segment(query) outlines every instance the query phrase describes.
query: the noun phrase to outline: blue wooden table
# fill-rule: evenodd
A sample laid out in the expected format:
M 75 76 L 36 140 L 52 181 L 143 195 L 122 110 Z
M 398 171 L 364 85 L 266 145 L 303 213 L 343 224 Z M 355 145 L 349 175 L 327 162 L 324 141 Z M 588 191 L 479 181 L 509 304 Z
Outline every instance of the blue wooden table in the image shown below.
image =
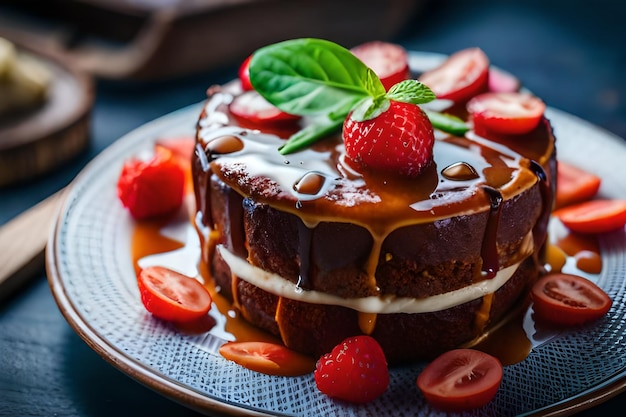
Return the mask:
M 624 71 L 626 64 L 626 3 L 606 0 L 561 2 L 557 1 L 496 2 L 447 0 L 433 3 L 413 18 L 394 40 L 411 50 L 450 53 L 468 46 L 480 46 L 491 59 L 492 63 L 514 73 L 550 106 L 574 114 L 626 139 L 626 86 Z M 54 301 L 43 269 L 30 283 L 0 306 L 0 415 L 5 416 L 192 416 L 196 413 L 149 390 L 112 367 L 88 347 L 65 322 Z M 68 184 L 84 165 L 106 147 L 127 132 L 155 118 L 204 99 L 206 86 L 235 78 L 237 65 L 233 63 L 223 69 L 160 83 L 132 83 L 98 82 L 93 118 L 91 145 L 87 151 L 66 166 L 35 182 L 0 190 L 0 225 L 18 214 Z M 626 394 L 622 394 L 587 411 L 580 415 L 613 414 L 626 408 Z

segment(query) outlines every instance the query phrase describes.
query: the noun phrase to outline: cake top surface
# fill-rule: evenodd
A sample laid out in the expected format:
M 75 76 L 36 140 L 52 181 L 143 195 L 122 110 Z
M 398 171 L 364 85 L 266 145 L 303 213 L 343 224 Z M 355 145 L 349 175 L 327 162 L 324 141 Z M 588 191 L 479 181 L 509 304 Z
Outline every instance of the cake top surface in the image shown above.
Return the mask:
M 554 139 L 549 122 L 544 117 L 537 127 L 527 133 L 513 135 L 481 132 L 479 136 L 472 128 L 463 134 L 450 134 L 436 128 L 431 161 L 418 176 L 410 177 L 383 170 L 363 168 L 346 156 L 346 147 L 340 133 L 333 133 L 305 148 L 286 154 L 279 152 L 288 137 L 309 127 L 316 122 L 314 117 L 307 115 L 279 124 L 251 124 L 232 112 L 233 101 L 244 93 L 239 83 L 235 82 L 228 85 L 209 89 L 208 98 L 198 124 L 198 140 L 204 145 L 211 168 L 223 181 L 243 195 L 298 215 L 307 225 L 323 221 L 353 222 L 372 229 L 380 228 L 381 233 L 400 226 L 486 211 L 492 206 L 492 197 L 484 187 L 496 189 L 504 200 L 513 198 L 537 184 L 540 167 L 548 163 L 554 151 Z M 468 116 L 465 107 L 449 101 L 446 111 L 467 122 Z M 444 100 L 438 100 L 437 107 L 446 104 Z

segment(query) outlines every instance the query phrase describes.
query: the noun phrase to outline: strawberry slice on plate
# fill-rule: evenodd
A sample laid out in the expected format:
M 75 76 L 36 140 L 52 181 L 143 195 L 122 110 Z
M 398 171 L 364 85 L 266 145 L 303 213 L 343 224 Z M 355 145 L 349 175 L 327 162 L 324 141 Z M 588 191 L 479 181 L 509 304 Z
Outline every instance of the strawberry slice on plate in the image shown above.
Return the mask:
M 296 352 L 284 346 L 276 343 L 253 341 L 229 342 L 220 347 L 219 352 L 225 359 L 230 360 L 248 369 L 258 372 L 270 375 L 283 376 L 296 376 L 308 374 L 314 370 L 315 366 L 315 362 L 312 358 Z
M 352 53 L 377 74 L 386 90 L 388 90 L 394 85 L 402 81 L 410 78 L 410 71 L 407 52 L 404 48 L 396 44 L 380 41 L 372 41 L 357 46 L 351 49 Z
M 557 179 L 556 200 L 555 204 L 556 208 L 561 208 L 576 203 L 588 200 L 596 195 L 601 185 L 601 178 L 574 165 L 559 160 L 557 171 Z
M 184 323 L 198 319 L 206 315 L 211 307 L 212 299 L 207 289 L 196 279 L 162 266 L 151 266 L 141 270 L 138 274 L 137 281 L 142 301 L 146 309 L 156 317 L 164 320 Z
M 417 378 L 417 386 L 429 403 L 442 410 L 458 412 L 482 407 L 491 401 L 496 394 L 502 381 L 503 373 L 503 367 L 498 359 L 481 351 L 470 349 L 455 349 L 442 354 L 427 365 Z
M 434 92 L 438 99 L 444 99 L 459 102 L 465 101 L 477 94 L 488 91 L 489 70 L 490 64 L 489 60 L 482 50 L 478 48 L 467 48 L 451 55 L 439 66 L 431 70 L 424 72 L 418 79 L 426 85 Z
M 597 320 L 606 314 L 612 306 L 612 301 L 608 294 L 593 282 L 577 275 L 558 273 L 552 273 L 542 277 L 533 285 L 531 292 L 534 314 L 539 320 L 559 325 L 578 325 Z
M 595 234 L 608 232 L 624 228 L 626 224 L 626 200 L 597 199 L 587 201 L 562 208 L 554 212 L 554 216 L 558 217 L 567 228 L 575 232 L 582 233 Z

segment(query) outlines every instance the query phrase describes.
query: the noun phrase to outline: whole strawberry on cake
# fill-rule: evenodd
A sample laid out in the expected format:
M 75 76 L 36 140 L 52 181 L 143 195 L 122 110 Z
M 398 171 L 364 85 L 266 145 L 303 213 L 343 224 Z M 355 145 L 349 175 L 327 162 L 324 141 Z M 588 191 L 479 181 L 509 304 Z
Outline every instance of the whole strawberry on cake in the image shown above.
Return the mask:
M 244 82 L 211 87 L 198 122 L 193 174 L 197 210 L 196 225 L 200 233 L 203 255 L 216 285 L 248 321 L 280 337 L 287 347 L 318 358 L 348 337 L 366 334 L 377 340 L 391 365 L 430 358 L 478 338 L 523 300 L 543 269 L 542 255 L 553 198 L 556 167 L 555 141 L 549 121 L 544 116 L 545 105 L 536 97 L 499 83 L 481 49 L 467 49 L 452 55 L 438 67 L 422 74 L 410 74 L 405 56 L 381 67 L 364 61 L 388 56 L 387 45 L 373 44 L 353 51 L 321 39 L 295 39 L 257 49 L 240 72 Z

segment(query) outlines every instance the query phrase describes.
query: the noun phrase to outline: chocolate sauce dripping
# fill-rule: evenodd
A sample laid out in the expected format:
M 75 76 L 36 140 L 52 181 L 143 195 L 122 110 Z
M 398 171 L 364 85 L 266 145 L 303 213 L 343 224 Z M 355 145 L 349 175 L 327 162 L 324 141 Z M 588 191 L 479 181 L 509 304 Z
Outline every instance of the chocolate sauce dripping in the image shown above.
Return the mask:
M 499 260 L 497 248 L 497 234 L 501 216 L 501 211 L 503 198 L 499 190 L 489 186 L 483 186 L 483 189 L 490 199 L 490 209 L 483 239 L 481 254 L 483 262 L 482 271 L 488 279 L 495 277 L 499 269 Z
M 530 168 L 535 174 L 538 177 L 542 202 L 541 214 L 533 229 L 533 236 L 535 248 L 535 253 L 539 253 L 539 248 L 542 248 L 547 238 L 547 231 L 549 218 L 552 210 L 552 204 L 554 197 L 554 190 L 544 169 L 540 164 L 533 160 L 530 164 Z M 551 171 L 556 173 L 556 168 Z
M 298 219 L 299 252 L 300 258 L 299 275 L 297 285 L 298 289 L 311 289 L 311 280 L 310 276 L 311 272 L 311 257 L 313 230 L 306 226 L 302 220 Z

